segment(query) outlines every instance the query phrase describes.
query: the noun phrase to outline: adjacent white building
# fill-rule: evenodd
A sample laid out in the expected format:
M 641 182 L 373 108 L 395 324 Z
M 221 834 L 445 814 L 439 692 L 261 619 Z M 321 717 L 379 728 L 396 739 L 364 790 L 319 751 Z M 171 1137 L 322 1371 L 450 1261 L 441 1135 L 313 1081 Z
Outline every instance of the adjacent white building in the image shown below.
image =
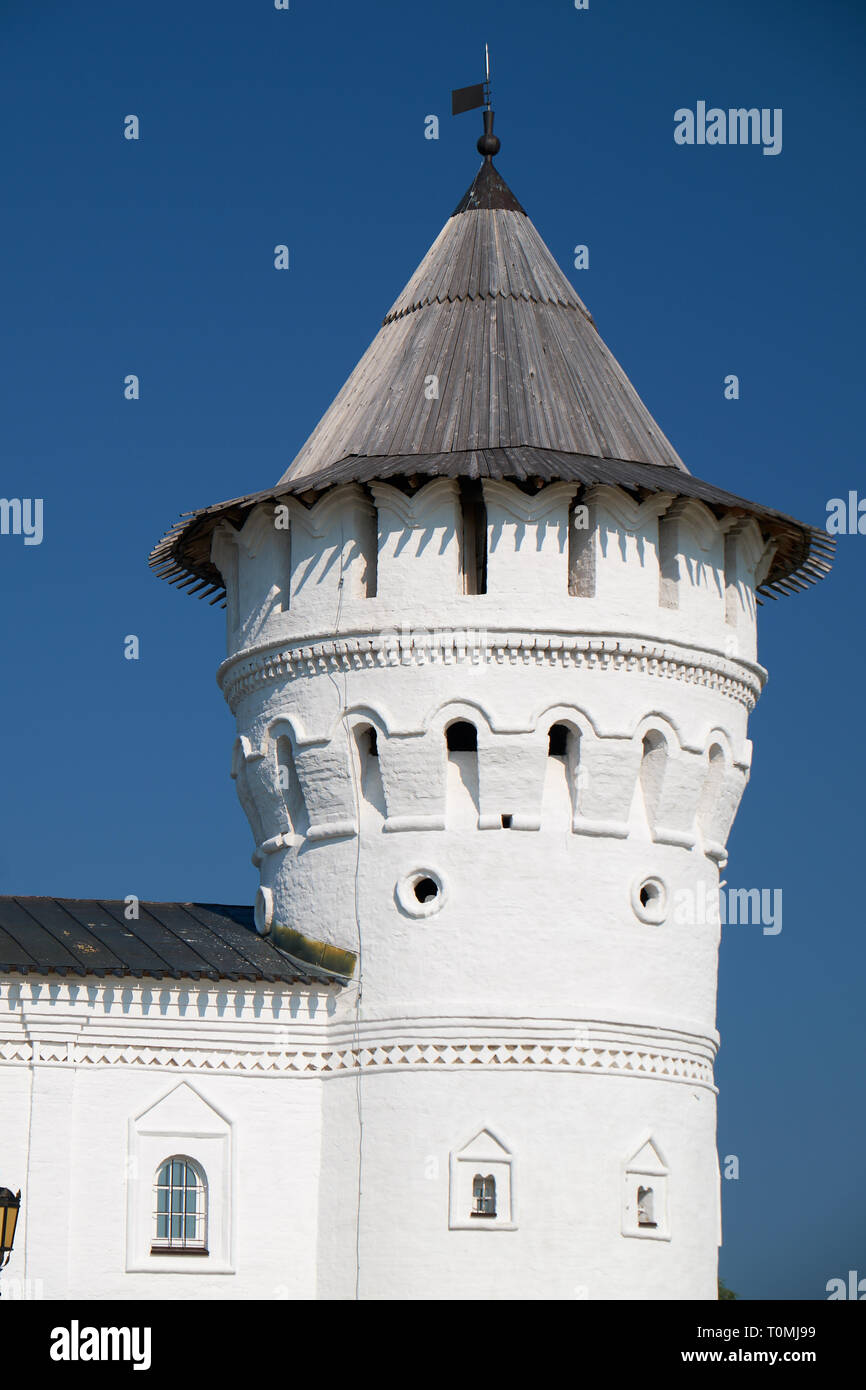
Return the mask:
M 645 408 L 492 159 L 499 143 L 488 129 L 480 171 L 325 416 L 276 487 L 186 517 L 155 550 L 152 563 L 167 578 L 226 601 L 228 645 L 218 680 L 238 722 L 231 772 L 251 827 L 260 881 L 252 920 L 242 909 L 147 903 L 132 921 L 123 904 L 4 900 L 0 905 L 0 1072 L 13 1125 L 0 1136 L 0 1181 L 24 1189 L 15 1264 L 54 1297 L 714 1299 L 721 1222 L 714 1076 L 718 922 L 682 906 L 712 900 L 752 756 L 746 723 L 766 677 L 755 652 L 758 595 L 794 591 L 826 570 L 827 536 L 693 477 Z

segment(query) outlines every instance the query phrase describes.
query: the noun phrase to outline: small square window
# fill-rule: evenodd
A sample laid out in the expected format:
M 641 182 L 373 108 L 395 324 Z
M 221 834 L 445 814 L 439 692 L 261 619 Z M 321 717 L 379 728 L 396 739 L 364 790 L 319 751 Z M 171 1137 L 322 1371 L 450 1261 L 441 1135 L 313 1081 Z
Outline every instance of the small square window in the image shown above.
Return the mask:
M 466 1229 L 484 1230 L 515 1229 L 513 1154 L 490 1130 L 484 1129 L 460 1149 L 452 1152 L 450 1162 L 449 1229 Z

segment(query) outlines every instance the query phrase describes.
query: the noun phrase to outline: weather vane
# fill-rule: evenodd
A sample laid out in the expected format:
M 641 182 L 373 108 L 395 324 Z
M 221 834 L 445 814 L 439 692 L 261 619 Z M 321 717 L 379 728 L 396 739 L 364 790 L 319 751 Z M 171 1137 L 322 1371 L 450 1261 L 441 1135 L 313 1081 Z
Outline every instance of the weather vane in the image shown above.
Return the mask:
M 489 48 L 485 43 L 485 78 L 483 82 L 452 90 L 452 116 L 484 106 L 484 132 L 477 142 L 478 151 L 489 159 L 499 151 L 500 142 L 493 132 L 494 113 L 491 104 L 491 96 Z

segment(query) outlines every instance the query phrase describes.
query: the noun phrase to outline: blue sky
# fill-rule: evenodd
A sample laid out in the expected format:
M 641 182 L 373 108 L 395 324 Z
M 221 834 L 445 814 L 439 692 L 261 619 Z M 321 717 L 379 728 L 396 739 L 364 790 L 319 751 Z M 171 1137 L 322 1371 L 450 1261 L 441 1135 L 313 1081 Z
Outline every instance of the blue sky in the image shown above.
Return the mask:
M 0 537 L 3 663 L 1 884 L 3 893 L 251 902 L 255 889 L 251 839 L 228 776 L 234 724 L 213 680 L 224 649 L 223 614 L 157 583 L 145 564 L 151 547 L 179 512 L 271 485 L 295 455 L 475 173 L 478 114 L 449 117 L 449 88 L 479 80 L 484 41 L 491 43 L 501 170 L 593 313 L 603 336 L 694 474 L 821 525 L 829 498 L 866 488 L 862 446 L 864 49 L 866 14 L 855 1 L 602 2 L 578 13 L 570 0 L 358 4 L 343 0 L 292 0 L 288 13 L 263 0 L 157 0 L 132 6 L 6 1 L 0 19 L 4 316 L 12 354 L 0 383 L 3 496 L 44 498 L 44 543 Z M 866 536 L 843 537 L 830 582 L 761 610 L 760 657 L 771 678 L 753 719 L 754 772 L 730 841 L 729 884 L 784 889 L 783 932 L 728 927 L 720 967 L 720 1154 L 740 1157 L 740 1180 L 724 1182 L 723 1276 L 743 1297 L 824 1298 L 827 1279 L 866 1268 L 864 1204 L 862 806 L 864 780 L 862 610 Z M 674 144 L 674 110 L 697 104 L 783 108 L 783 152 Z M 292 270 L 273 270 L 273 246 L 290 246 Z M 123 377 L 140 375 L 141 400 L 123 401 Z M 141 660 L 123 660 L 125 634 L 140 636 Z M 140 116 L 140 141 L 121 138 L 126 114 Z M 575 244 L 590 246 L 590 269 L 572 269 Z M 740 376 L 740 400 L 723 399 L 725 374 Z M 440 140 L 424 140 L 425 115 L 440 115 Z

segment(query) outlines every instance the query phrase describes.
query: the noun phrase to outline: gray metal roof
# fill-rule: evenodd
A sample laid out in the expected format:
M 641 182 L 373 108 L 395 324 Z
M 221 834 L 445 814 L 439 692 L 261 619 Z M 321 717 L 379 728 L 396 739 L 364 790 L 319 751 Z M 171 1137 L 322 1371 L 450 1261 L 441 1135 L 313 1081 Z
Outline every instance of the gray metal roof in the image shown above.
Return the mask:
M 326 971 L 298 965 L 255 931 L 252 908 L 210 904 L 140 902 L 138 920 L 126 921 L 124 901 L 0 896 L 0 973 L 226 979 L 294 983 L 338 980 Z

